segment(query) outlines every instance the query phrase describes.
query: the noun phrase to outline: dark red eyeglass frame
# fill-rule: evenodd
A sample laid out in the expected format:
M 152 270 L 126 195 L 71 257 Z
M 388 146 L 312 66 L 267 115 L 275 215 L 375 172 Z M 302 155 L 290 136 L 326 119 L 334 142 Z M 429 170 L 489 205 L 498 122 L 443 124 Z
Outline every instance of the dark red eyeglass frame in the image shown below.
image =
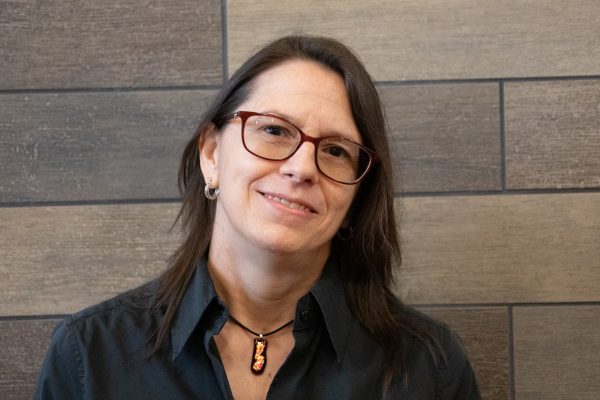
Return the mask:
M 312 143 L 317 150 L 321 141 L 327 139 L 335 138 L 350 142 L 364 150 L 370 157 L 370 161 L 364 172 L 355 180 L 351 182 L 345 182 L 334 179 L 322 171 L 319 165 L 318 160 L 317 151 L 315 151 L 315 164 L 317 168 L 324 176 L 333 181 L 343 184 L 351 185 L 356 184 L 362 180 L 376 163 L 380 161 L 376 153 L 372 150 L 350 139 L 338 136 L 329 136 L 316 138 L 306 134 L 298 127 L 281 116 L 272 114 L 247 111 L 238 111 L 226 118 L 228 121 L 240 117 L 242 123 L 241 136 L 244 148 L 250 153 L 262 159 L 273 161 L 282 161 L 291 158 L 297 151 L 303 143 L 308 142 Z M 283 121 L 294 127 L 300 134 L 300 140 L 296 148 L 286 157 L 279 159 L 275 159 L 262 156 L 255 153 L 248 148 L 245 142 L 244 131 L 247 119 L 252 116 L 265 116 L 275 118 Z

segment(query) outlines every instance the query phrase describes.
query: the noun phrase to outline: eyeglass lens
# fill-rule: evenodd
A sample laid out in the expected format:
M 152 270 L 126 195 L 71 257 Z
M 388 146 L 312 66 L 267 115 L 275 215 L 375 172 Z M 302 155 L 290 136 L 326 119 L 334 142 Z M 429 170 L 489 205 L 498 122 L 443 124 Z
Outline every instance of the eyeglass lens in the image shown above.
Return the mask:
M 302 139 L 300 131 L 290 123 L 277 117 L 261 115 L 252 115 L 247 117 L 243 129 L 243 139 L 246 149 L 259 157 L 271 160 L 283 160 L 292 155 L 298 148 Z M 352 141 L 336 137 L 320 139 L 316 155 L 317 168 L 325 175 L 336 181 L 344 183 L 353 183 L 360 179 L 369 167 L 371 160 L 370 154 L 364 149 Z

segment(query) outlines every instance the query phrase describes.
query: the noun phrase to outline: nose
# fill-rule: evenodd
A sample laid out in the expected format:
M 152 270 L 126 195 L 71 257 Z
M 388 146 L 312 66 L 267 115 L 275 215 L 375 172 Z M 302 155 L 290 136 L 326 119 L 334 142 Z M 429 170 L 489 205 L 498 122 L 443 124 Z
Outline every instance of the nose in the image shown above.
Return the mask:
M 313 143 L 308 142 L 304 142 L 291 157 L 283 161 L 280 167 L 280 173 L 288 177 L 293 181 L 297 183 L 309 182 L 314 183 L 318 182 L 319 172 L 316 165 L 315 154 L 316 149 Z

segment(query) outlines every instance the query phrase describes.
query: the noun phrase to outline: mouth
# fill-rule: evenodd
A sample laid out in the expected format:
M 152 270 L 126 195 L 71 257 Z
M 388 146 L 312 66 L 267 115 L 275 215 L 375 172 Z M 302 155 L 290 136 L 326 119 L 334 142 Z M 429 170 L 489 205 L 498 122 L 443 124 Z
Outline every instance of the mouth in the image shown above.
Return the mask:
M 314 209 L 307 204 L 296 200 L 287 199 L 274 194 L 266 193 L 261 193 L 264 197 L 270 200 L 278 203 L 288 208 L 293 210 L 297 210 L 308 213 L 317 213 Z

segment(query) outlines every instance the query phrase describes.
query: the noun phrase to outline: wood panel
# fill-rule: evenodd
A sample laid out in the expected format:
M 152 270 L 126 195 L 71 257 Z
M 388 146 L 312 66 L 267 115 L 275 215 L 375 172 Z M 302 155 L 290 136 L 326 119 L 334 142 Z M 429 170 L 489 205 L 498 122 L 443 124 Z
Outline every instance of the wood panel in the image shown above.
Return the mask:
M 0 398 L 7 400 L 23 400 L 32 398 L 38 374 L 51 337 L 52 330 L 59 320 L 50 319 L 48 320 L 8 320 L 0 321 Z
M 596 38 L 600 36 L 600 26 L 597 22 L 600 14 L 600 3 L 594 0 L 575 1 L 551 0 L 537 0 L 522 2 L 463 0 L 434 0 L 425 2 L 418 0 L 393 1 L 387 0 L 338 0 L 319 3 L 318 7 L 307 7 L 306 2 L 301 0 L 276 1 L 239 0 L 227 4 L 228 49 L 230 72 L 239 66 L 257 44 L 266 42 L 285 34 L 303 32 L 333 36 L 343 40 L 358 52 L 375 78 L 379 80 L 404 80 L 587 75 L 600 73 L 600 48 Z
M 563 399 L 596 400 L 600 391 L 600 357 L 600 334 L 598 330 L 598 321 L 600 321 L 600 305 L 588 306 L 515 307 L 513 315 L 516 399 L 522 400 L 556 400 Z
M 215 91 L 152 91 L 44 94 L 0 94 L 0 202 L 158 198 L 177 197 L 177 170 L 183 148 L 196 129 L 201 115 Z
M 517 189 L 554 188 L 579 188 L 600 187 L 600 106 L 600 80 L 570 80 L 568 81 L 530 82 L 511 82 L 505 84 L 506 151 L 507 169 L 507 187 Z
M 1 89 L 71 88 L 193 85 L 206 84 L 218 84 L 222 82 L 221 4 L 220 0 L 151 0 L 142 2 L 134 0 L 111 0 L 99 2 L 92 0 L 16 1 L 0 0 L 0 46 L 3 60 L 0 64 Z
M 398 201 L 398 209 L 402 215 L 400 222 L 404 254 L 403 270 L 399 278 L 398 291 L 407 302 L 418 304 L 532 302 L 577 301 L 597 301 L 600 282 L 600 192 L 575 194 L 468 196 L 444 197 L 413 197 Z
M 457 332 L 461 338 L 475 372 L 483 399 L 491 400 L 510 399 L 509 374 L 508 321 L 506 308 L 489 308 L 421 308 L 423 312 L 434 318 L 444 322 Z
M 498 84 L 492 83 L 478 84 L 404 85 L 388 85 L 379 87 L 384 103 L 392 134 L 391 142 L 394 166 L 397 176 L 397 187 L 406 192 L 487 190 L 501 190 L 501 160 L 499 122 L 499 101 Z
M 0 308 L 0 315 L 68 314 L 149 280 L 165 269 L 167 258 L 172 254 L 178 239 L 177 231 L 170 235 L 168 231 L 175 218 L 179 204 L 158 204 L 106 205 L 83 206 L 0 208 Z

